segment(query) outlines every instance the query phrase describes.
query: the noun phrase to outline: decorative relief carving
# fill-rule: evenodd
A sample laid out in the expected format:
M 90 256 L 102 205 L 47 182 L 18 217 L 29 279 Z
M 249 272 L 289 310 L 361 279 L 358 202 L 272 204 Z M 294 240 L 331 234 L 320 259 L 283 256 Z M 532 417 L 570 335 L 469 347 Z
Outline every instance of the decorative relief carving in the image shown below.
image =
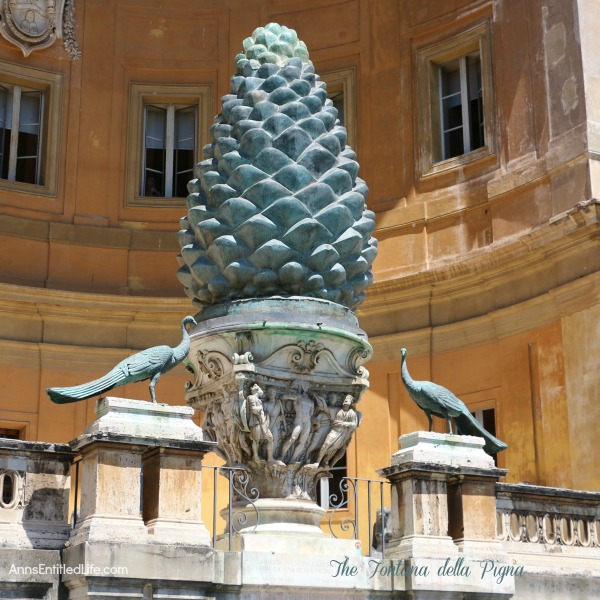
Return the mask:
M 63 38 L 63 27 L 65 32 L 64 44 L 66 50 L 73 60 L 78 60 L 80 54 L 74 32 L 74 0 L 1 0 L 0 9 L 0 32 L 6 39 L 20 48 L 26 57 L 34 50 L 46 48 L 53 44 L 58 39 Z
M 360 365 L 370 358 L 370 353 L 363 345 L 355 347 L 349 354 L 347 363 L 349 371 L 361 377 L 368 378 L 369 372 L 365 368 Z M 366 376 L 362 374 L 366 372 Z
M 222 362 L 212 353 L 202 350 L 197 351 L 196 358 L 199 369 L 209 380 L 215 380 L 220 378 L 223 376 L 224 370 Z
M 361 370 L 362 377 L 357 377 L 357 371 L 372 352 L 366 340 L 362 351 L 354 330 L 346 333 L 344 321 L 340 321 L 340 328 L 318 331 L 278 320 L 275 326 L 262 325 L 249 305 L 247 317 L 251 331 L 240 325 L 240 315 L 232 324 L 230 315 L 192 336 L 192 349 L 189 355 L 190 366 L 195 375 L 195 383 L 187 388 L 187 402 L 203 413 L 203 427 L 207 438 L 217 442 L 218 452 L 228 467 L 243 468 L 248 472 L 251 486 L 259 490 L 260 498 L 290 498 L 315 499 L 317 484 L 342 457 L 360 421 L 356 405 L 367 386 L 366 370 Z M 286 302 L 283 320 L 289 319 L 293 312 Z
M 81 59 L 81 52 L 75 36 L 75 9 L 74 0 L 66 0 L 65 5 L 63 21 L 63 43 L 65 50 L 74 61 Z
M 319 360 L 319 356 L 323 349 L 324 345 L 313 340 L 307 342 L 301 341 L 297 341 L 297 347 L 290 353 L 289 364 L 292 370 L 299 373 L 310 373 L 315 369 Z
M 232 362 L 235 365 L 245 364 L 249 364 L 253 362 L 254 358 L 251 352 L 246 352 L 240 355 L 236 353 L 233 355 Z
M 600 521 L 593 518 L 561 514 L 550 514 L 546 512 L 525 512 L 513 510 L 497 511 L 497 539 L 503 541 L 545 544 L 555 546 L 600 547 Z

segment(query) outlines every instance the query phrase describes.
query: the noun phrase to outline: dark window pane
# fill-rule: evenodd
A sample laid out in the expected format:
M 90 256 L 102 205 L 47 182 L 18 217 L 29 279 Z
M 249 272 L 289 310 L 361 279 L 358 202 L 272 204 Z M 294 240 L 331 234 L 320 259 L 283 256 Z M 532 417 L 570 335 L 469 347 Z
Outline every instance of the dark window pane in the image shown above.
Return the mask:
M 334 97 L 332 98 L 333 106 L 337 109 L 338 113 L 338 118 L 342 126 L 345 122 L 344 107 L 344 100 L 343 93 L 339 93 Z
M 456 96 L 452 96 L 443 100 L 443 104 L 442 108 L 443 114 L 443 127 L 444 131 L 463 126 L 462 113 L 462 108 L 460 100 L 460 95 Z
M 468 56 L 467 61 L 468 89 L 471 136 L 471 150 L 485 146 L 484 134 L 482 85 L 481 80 L 481 64 L 479 56 Z
M 3 130 L 2 151 L 3 159 L 2 163 L 1 168 L 0 178 L 4 179 L 8 179 L 9 158 L 10 152 L 10 145 L 11 133 L 10 129 L 5 129 L 7 130 Z
M 444 156 L 445 159 L 464 154 L 464 144 L 462 127 L 450 131 L 444 134 L 444 147 L 445 151 Z
M 483 425 L 484 429 L 490 433 L 495 436 L 496 435 L 495 418 L 495 412 L 493 408 L 483 410 Z
M 15 180 L 21 182 L 34 184 L 37 183 L 37 156 L 25 158 L 18 158 L 16 165 L 16 169 Z
M 144 181 L 144 196 L 151 197 L 164 197 L 164 175 L 161 173 L 146 169 Z
M 7 128 L 7 103 L 10 96 L 7 89 L 0 86 L 0 178 L 5 178 L 7 177 L 3 174 L 6 161 L 6 169 L 8 169 L 8 154 L 5 150 L 5 140 L 7 137 L 10 141 L 10 132 Z

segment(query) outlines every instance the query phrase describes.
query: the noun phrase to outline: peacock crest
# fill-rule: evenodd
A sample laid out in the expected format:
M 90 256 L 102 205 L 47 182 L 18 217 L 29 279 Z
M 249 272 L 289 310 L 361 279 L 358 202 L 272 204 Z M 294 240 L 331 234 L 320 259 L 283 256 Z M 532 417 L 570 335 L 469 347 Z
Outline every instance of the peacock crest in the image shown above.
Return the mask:
M 256 30 L 244 43 L 244 52 L 236 57 L 237 74 L 231 79 L 231 93 L 222 97 L 222 109 L 210 131 L 212 142 L 203 149 L 204 160 L 197 165 L 197 178 L 189 182 L 188 213 L 181 221 L 179 268 L 178 275 L 186 293 L 200 310 L 209 305 L 245 298 L 275 296 L 307 296 L 336 302 L 355 310 L 365 298 L 365 291 L 372 283 L 371 265 L 377 253 L 377 241 L 371 235 L 374 229 L 374 213 L 366 208 L 367 185 L 359 178 L 355 152 L 346 144 L 346 131 L 337 118 L 337 110 L 327 96 L 325 84 L 314 71 L 304 44 L 293 30 L 274 24 Z

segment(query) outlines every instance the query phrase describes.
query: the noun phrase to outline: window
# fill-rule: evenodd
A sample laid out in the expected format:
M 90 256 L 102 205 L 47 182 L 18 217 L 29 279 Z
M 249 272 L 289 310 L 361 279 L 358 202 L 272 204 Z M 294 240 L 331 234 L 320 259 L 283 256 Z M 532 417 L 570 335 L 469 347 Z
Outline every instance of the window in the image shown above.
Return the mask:
M 324 477 L 319 480 L 319 484 L 317 488 L 317 503 L 323 508 L 327 509 L 340 507 L 343 508 L 348 508 L 348 482 L 344 479 L 348 477 L 347 458 L 347 452 L 345 452 L 336 465 L 330 468 L 331 478 Z
M 41 184 L 41 140 L 43 105 L 44 97 L 43 92 L 28 89 L 19 85 L 9 86 L 0 84 L 0 178 L 9 180 L 35 184 Z
M 59 167 L 60 97 L 62 89 L 62 75 L 0 61 L 0 187 L 30 193 L 56 196 Z
M 489 31 L 488 24 L 483 24 L 454 38 L 417 50 L 417 87 L 419 112 L 417 124 L 418 142 L 417 147 L 420 176 L 427 176 L 458 167 L 494 155 L 494 118 Z
M 327 73 L 321 74 L 321 80 L 325 82 L 327 87 L 328 98 L 332 100 L 334 106 L 338 111 L 338 116 L 340 123 L 346 127 L 347 133 L 347 142 L 355 151 L 357 147 L 356 106 L 355 97 L 356 93 L 355 88 L 355 68 L 343 69 L 345 70 L 332 71 Z
M 197 120 L 197 106 L 179 106 L 175 104 L 159 105 L 146 104 L 145 108 L 144 129 L 144 149 L 140 196 L 159 197 L 187 197 L 187 184 L 193 176 L 193 170 L 197 153 L 196 142 Z
M 3 428 L 0 427 L 0 438 L 9 439 L 20 439 L 21 431 L 17 429 L 13 429 Z
M 440 160 L 447 159 L 473 151 L 484 146 L 483 98 L 481 80 L 481 62 L 478 52 L 454 60 L 439 67 L 441 126 Z
M 488 408 L 486 409 L 480 409 L 470 412 L 480 424 L 483 428 L 494 436 L 496 436 L 495 413 L 495 408 Z M 495 465 L 497 466 L 497 454 L 493 456 Z
M 194 167 L 198 160 L 199 149 L 207 142 L 212 112 L 212 99 L 211 86 L 160 86 L 145 84 L 131 84 L 130 110 L 132 127 L 129 134 L 126 205 L 173 207 L 183 203 L 188 194 L 187 184 L 194 176 Z

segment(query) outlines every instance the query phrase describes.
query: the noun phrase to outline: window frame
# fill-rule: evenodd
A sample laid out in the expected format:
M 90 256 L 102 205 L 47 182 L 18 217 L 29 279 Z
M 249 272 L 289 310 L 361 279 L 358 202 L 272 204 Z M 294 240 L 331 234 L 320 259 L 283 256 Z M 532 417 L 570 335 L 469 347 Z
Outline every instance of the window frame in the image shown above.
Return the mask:
M 40 175 L 41 183 L 30 183 L 5 179 L 0 179 L 0 189 L 25 193 L 31 195 L 58 197 L 58 181 L 61 162 L 59 150 L 60 146 L 60 125 L 62 110 L 61 101 L 64 84 L 62 74 L 50 72 L 11 63 L 0 61 L 0 85 L 11 87 L 18 86 L 29 91 L 38 91 L 42 93 L 42 103 L 38 167 Z
M 353 150 L 358 151 L 357 105 L 356 100 L 356 67 L 328 71 L 320 74 L 321 81 L 326 82 L 328 97 L 337 95 L 341 93 L 343 96 L 342 100 L 344 108 L 344 122 L 343 124 L 347 131 L 347 143 Z
M 126 181 L 125 207 L 145 207 L 168 208 L 185 207 L 186 197 L 161 197 L 141 195 L 144 162 L 145 132 L 144 122 L 147 105 L 176 105 L 197 107 L 196 132 L 196 154 L 194 165 L 201 159 L 201 151 L 204 144 L 208 142 L 210 126 L 212 122 L 212 84 L 188 85 L 164 85 L 131 83 L 130 88 L 129 123 L 131 124 L 128 134 L 128 159 Z
M 491 45 L 489 24 L 485 22 L 449 39 L 416 50 L 417 80 L 417 106 L 422 107 L 417 110 L 417 164 L 420 178 L 426 178 L 486 159 L 496 154 L 496 144 L 494 96 L 492 76 Z M 442 159 L 442 140 L 440 68 L 448 63 L 477 52 L 480 60 L 483 109 L 484 145 L 478 148 L 460 155 Z

